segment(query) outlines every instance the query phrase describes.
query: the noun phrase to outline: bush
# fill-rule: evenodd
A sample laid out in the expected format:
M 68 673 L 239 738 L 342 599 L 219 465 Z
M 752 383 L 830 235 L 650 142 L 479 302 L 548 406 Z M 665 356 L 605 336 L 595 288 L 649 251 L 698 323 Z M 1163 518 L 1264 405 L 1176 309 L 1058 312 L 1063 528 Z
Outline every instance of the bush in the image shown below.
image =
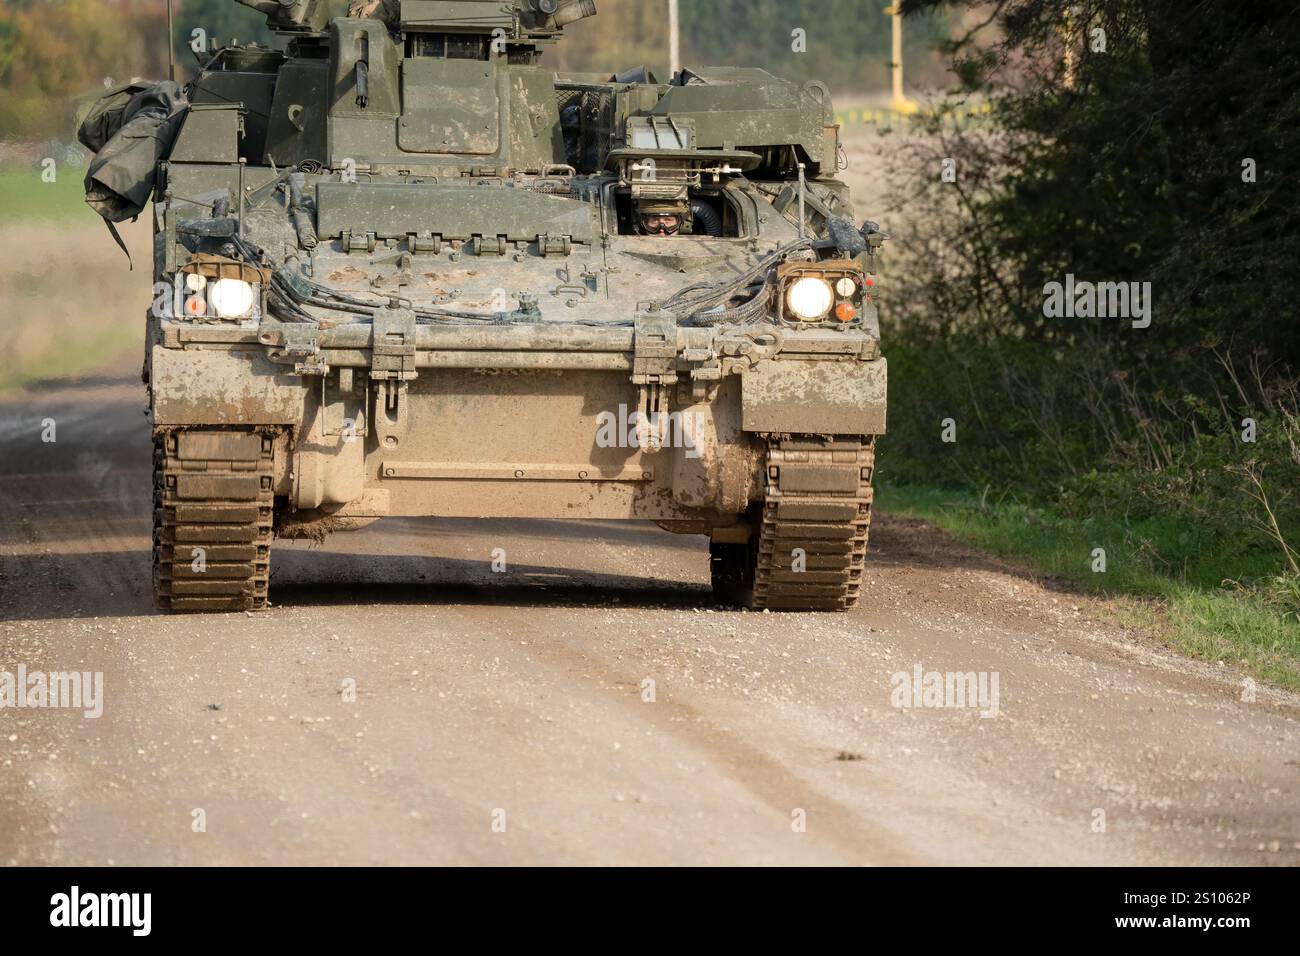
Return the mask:
M 890 453 L 881 457 L 881 476 L 885 481 L 931 483 L 1039 504 L 1076 521 L 1096 516 L 1146 530 L 1136 543 L 1151 567 L 1211 587 L 1230 585 L 1264 589 L 1281 609 L 1293 608 L 1300 568 L 1300 435 L 1296 383 L 1300 367 L 1300 324 L 1293 322 L 1292 262 L 1300 261 L 1300 213 L 1284 185 L 1300 154 L 1300 15 L 1289 5 L 1211 0 L 1192 18 L 1175 0 L 1100 0 L 1076 5 L 1069 21 L 1054 0 L 1010 0 L 996 9 L 999 38 L 991 47 L 962 37 L 948 47 L 963 85 L 953 99 L 976 93 L 993 101 L 996 124 L 956 129 L 937 123 L 899 147 L 894 173 L 897 204 L 917 226 L 899 239 L 883 321 L 891 367 Z M 1045 307 L 1047 287 L 1071 274 L 1076 280 L 1151 283 L 1151 325 L 1136 329 L 1127 318 L 1053 318 Z M 955 182 L 939 177 L 945 159 L 955 161 Z M 912 10 L 964 5 L 914 0 Z M 955 424 L 956 443 L 942 441 L 943 422 Z

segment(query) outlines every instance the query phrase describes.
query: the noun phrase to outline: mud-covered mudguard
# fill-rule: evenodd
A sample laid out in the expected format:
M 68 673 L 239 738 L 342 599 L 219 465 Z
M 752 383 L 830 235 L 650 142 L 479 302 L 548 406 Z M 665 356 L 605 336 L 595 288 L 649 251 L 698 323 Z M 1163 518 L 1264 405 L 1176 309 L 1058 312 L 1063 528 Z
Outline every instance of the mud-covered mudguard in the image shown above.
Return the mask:
M 887 363 L 884 358 L 867 361 L 807 361 L 779 358 L 760 362 L 742 375 L 742 426 L 746 432 L 867 436 L 885 434 L 886 425 Z

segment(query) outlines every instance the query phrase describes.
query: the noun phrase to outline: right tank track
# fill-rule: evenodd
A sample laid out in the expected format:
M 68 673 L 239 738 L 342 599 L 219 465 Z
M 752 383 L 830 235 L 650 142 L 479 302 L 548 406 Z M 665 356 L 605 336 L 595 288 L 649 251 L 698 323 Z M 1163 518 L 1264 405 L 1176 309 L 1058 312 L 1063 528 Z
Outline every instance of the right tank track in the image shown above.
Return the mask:
M 715 544 L 712 549 L 714 587 L 719 596 L 756 609 L 805 610 L 844 610 L 855 606 L 860 597 L 871 518 L 874 438 L 851 439 L 796 436 L 768 441 L 764 501 L 751 512 L 751 535 L 748 544 Z

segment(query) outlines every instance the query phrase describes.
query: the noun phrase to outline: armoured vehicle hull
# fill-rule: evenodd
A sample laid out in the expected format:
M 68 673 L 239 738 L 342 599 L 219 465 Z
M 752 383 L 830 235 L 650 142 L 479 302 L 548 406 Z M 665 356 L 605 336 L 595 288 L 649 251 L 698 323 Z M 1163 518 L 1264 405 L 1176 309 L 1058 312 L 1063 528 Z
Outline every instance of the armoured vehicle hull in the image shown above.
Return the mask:
M 870 519 L 876 437 L 885 432 L 886 383 L 870 264 L 883 236 L 850 225 L 847 189 L 836 180 L 838 136 L 825 88 L 788 84 L 758 70 L 686 70 L 665 84 L 643 70 L 614 78 L 549 74 L 537 60 L 567 22 L 591 12 L 590 1 L 401 0 L 378 5 L 383 18 L 323 20 L 313 0 L 252 0 L 289 39 L 286 52 L 234 47 L 215 52 L 172 109 L 122 108 L 118 124 L 153 123 L 160 147 L 153 175 L 156 298 L 149 312 L 146 363 L 155 446 L 155 582 L 159 607 L 176 612 L 264 608 L 275 537 L 321 537 L 387 516 L 649 519 L 672 531 L 709 536 L 713 581 L 720 598 L 754 607 L 839 609 L 859 600 Z M 132 211 L 109 121 L 107 133 L 82 139 L 103 148 L 87 179 L 92 198 L 121 218 Z

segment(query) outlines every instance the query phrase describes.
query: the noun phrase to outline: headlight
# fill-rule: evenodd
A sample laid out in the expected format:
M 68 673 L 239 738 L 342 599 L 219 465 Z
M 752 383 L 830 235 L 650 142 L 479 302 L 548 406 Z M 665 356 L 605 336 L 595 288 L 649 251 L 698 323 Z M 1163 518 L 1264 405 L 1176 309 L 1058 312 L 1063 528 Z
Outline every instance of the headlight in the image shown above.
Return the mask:
M 823 279 L 805 276 L 792 283 L 787 292 L 787 303 L 791 312 L 802 320 L 809 321 L 820 319 L 828 313 L 834 303 L 834 295 L 831 285 Z
M 242 318 L 249 315 L 255 303 L 255 293 L 252 285 L 239 279 L 222 278 L 208 285 L 208 302 L 220 317 L 229 319 Z

